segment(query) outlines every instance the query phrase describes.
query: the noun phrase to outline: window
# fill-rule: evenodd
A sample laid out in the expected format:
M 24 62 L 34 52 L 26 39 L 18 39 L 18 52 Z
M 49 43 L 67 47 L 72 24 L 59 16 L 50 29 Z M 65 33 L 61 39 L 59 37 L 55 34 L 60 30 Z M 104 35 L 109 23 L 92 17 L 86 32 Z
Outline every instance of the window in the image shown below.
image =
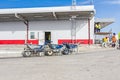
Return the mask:
M 30 39 L 35 39 L 35 33 L 34 32 L 30 32 Z

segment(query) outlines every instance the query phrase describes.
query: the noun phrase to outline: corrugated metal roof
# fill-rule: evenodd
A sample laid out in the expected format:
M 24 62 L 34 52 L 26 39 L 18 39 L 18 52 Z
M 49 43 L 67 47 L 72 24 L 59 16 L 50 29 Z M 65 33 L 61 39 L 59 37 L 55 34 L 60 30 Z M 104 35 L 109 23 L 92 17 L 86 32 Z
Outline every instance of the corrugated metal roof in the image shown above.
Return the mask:
M 0 9 L 0 22 L 11 21 L 20 21 L 20 19 L 19 19 L 15 16 L 16 14 L 23 17 L 25 19 L 29 21 L 34 21 L 49 20 L 69 20 L 72 16 L 76 16 L 76 19 L 86 18 L 90 18 L 94 16 L 95 12 L 94 6 L 90 5 L 91 6 L 75 6 L 75 8 L 71 7 L 73 6 L 56 7 L 52 7 L 36 8 L 26 8 L 10 9 Z
M 95 18 L 95 23 L 98 23 L 99 22 L 102 28 L 103 28 L 115 22 L 115 19 L 111 18 Z

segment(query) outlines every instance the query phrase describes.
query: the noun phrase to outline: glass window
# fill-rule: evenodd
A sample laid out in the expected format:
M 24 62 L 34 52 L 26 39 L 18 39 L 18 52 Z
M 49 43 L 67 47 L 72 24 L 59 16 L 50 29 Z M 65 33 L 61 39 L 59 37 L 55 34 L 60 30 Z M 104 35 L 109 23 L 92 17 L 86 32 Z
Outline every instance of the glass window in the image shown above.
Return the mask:
M 35 39 L 35 34 L 36 33 L 32 32 L 30 34 L 30 39 Z

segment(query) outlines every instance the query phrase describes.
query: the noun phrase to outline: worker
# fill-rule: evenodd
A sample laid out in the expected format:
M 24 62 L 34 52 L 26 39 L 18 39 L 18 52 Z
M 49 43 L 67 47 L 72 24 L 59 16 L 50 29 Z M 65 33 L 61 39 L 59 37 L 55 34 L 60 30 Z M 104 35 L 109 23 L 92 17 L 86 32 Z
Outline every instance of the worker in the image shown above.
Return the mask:
M 112 47 L 115 47 L 116 46 L 116 42 L 117 40 L 115 35 L 117 34 L 113 33 L 112 40 Z
M 95 32 L 98 32 L 98 26 L 96 22 L 95 27 Z
M 118 35 L 119 47 L 120 50 L 120 33 L 119 31 Z
M 99 24 L 98 24 L 98 31 L 99 33 L 101 29 L 101 25 Z
M 95 28 L 95 32 L 100 32 L 101 27 L 100 23 L 96 23 Z
M 104 37 L 103 40 L 102 47 L 105 47 L 106 49 L 108 42 L 108 37 Z

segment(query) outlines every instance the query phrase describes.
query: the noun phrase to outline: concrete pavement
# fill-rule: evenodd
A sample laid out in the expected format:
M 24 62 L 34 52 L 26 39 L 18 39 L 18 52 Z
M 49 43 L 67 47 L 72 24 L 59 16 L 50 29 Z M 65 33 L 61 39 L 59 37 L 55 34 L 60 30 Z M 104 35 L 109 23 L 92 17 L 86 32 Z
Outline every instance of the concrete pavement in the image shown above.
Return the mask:
M 25 45 L 0 45 L 0 57 L 22 57 L 22 55 L 21 54 L 24 49 Z M 75 53 L 82 53 L 95 51 L 108 50 L 112 50 L 110 49 L 114 50 L 114 48 L 103 48 L 98 45 L 79 45 L 78 48 L 77 48 Z
M 0 58 L 0 80 L 120 80 L 120 75 L 119 77 L 120 71 L 120 50 L 108 50 L 108 49 L 103 51 L 103 50 L 87 52 L 82 52 L 84 53 L 74 55 L 56 56 L 35 57 L 24 58 L 22 57 L 14 57 L 4 58 Z

